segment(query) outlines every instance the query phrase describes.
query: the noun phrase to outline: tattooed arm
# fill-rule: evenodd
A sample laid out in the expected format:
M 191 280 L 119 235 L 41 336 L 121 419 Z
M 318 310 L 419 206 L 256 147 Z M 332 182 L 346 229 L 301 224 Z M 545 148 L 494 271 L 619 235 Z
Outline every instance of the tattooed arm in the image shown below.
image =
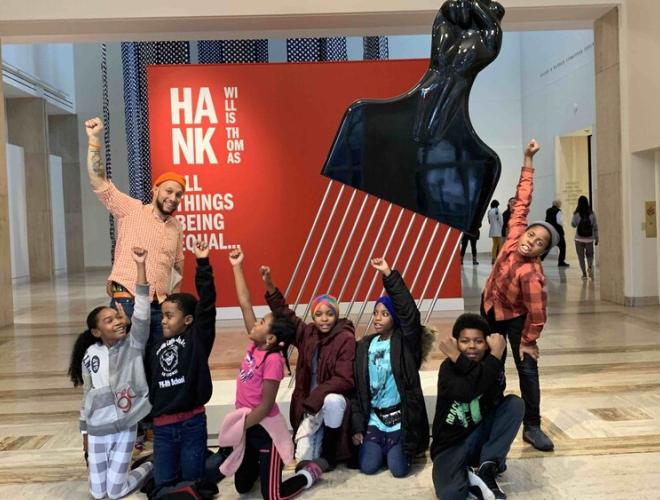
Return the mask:
M 106 180 L 105 165 L 103 161 L 101 151 L 103 144 L 103 121 L 99 118 L 93 118 L 85 122 L 85 127 L 88 137 L 88 143 L 87 166 L 90 182 L 94 190 L 100 189 Z

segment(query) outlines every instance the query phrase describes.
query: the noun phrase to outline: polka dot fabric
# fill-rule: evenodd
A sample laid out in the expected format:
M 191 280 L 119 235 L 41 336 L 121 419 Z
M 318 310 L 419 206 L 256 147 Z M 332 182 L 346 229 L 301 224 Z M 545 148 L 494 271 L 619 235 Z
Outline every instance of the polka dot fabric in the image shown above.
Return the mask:
M 389 59 L 389 51 L 388 38 L 386 37 L 373 36 L 363 37 L 363 60 L 385 60 Z
M 112 179 L 111 145 L 109 100 L 108 85 L 107 62 L 107 47 L 105 43 L 101 45 L 101 67 L 102 89 L 102 102 L 104 130 L 104 145 L 105 161 L 106 179 Z M 114 262 L 114 256 L 116 244 L 116 239 L 115 222 L 114 218 L 110 213 L 109 218 L 109 232 L 111 243 L 111 261 Z
M 346 39 L 342 37 L 340 38 L 295 38 L 287 39 L 287 62 L 293 62 L 339 61 L 347 61 Z
M 128 153 L 128 164 L 130 195 L 147 203 L 151 201 L 151 170 L 148 115 L 146 69 L 147 65 L 160 64 L 190 64 L 190 51 L 189 42 L 125 42 L 121 44 L 124 88 L 125 122 Z
M 198 59 L 200 64 L 242 63 L 268 63 L 268 40 L 264 39 L 255 40 L 203 41 L 198 41 Z

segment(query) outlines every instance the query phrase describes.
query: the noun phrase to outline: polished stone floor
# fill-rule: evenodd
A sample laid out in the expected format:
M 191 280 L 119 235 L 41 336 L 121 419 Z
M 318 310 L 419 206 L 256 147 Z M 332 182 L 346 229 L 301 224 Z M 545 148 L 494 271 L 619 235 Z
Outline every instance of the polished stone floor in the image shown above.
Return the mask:
M 631 499 L 660 497 L 658 490 L 660 463 L 660 307 L 626 308 L 599 301 L 597 281 L 583 282 L 574 267 L 564 272 L 548 261 L 546 268 L 550 301 L 549 321 L 540 344 L 544 425 L 555 441 L 557 450 L 549 455 L 535 452 L 519 439 L 513 445 L 508 468 L 501 481 L 510 498 Z M 0 330 L 0 498 L 29 499 L 89 498 L 86 491 L 86 473 L 77 426 L 80 391 L 72 389 L 66 375 L 71 348 L 77 334 L 82 330 L 86 312 L 104 301 L 102 271 L 59 278 L 51 283 L 24 284 L 15 286 L 16 325 Z M 386 472 L 368 477 L 340 468 L 303 496 L 316 499 L 350 496 L 357 499 L 433 498 L 430 463 L 418 459 L 411 477 L 396 480 Z M 233 401 L 232 383 L 246 343 L 238 321 L 221 321 L 211 361 L 216 390 L 210 406 L 219 408 Z M 483 264 L 478 266 L 466 265 L 463 274 L 466 309 L 477 311 L 480 290 L 491 267 Z M 426 395 L 432 397 L 441 355 L 435 351 L 424 367 L 422 377 Z M 436 313 L 430 321 L 440 329 L 449 328 L 459 312 Z M 222 498 L 238 498 L 229 480 L 221 487 Z M 509 390 L 516 391 L 516 371 L 509 359 Z M 284 384 L 279 398 L 285 404 L 288 392 Z M 245 498 L 260 498 L 256 490 Z

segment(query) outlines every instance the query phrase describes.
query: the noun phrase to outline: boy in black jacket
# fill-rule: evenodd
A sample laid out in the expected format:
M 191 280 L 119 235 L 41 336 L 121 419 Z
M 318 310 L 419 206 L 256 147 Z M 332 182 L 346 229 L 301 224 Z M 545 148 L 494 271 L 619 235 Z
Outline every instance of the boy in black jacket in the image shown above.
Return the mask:
M 204 476 L 207 445 L 207 430 L 204 404 L 208 402 L 212 393 L 212 383 L 208 360 L 215 339 L 216 295 L 212 270 L 208 258 L 209 250 L 206 242 L 198 241 L 194 249 L 197 265 L 195 281 L 199 300 L 187 293 L 170 294 L 162 305 L 163 342 L 153 348 L 149 354 L 149 361 L 151 369 L 150 395 L 154 427 L 154 476 L 156 490 L 182 481 L 198 481 Z
M 467 313 L 460 316 L 453 327 L 452 336 L 447 335 L 440 339 L 440 349 L 448 356 L 439 369 L 437 403 L 432 432 L 431 456 L 433 461 L 433 480 L 437 496 L 442 500 L 462 500 L 466 498 L 501 499 L 507 498 L 494 479 L 498 472 L 505 469 L 506 456 L 523 420 L 524 402 L 516 395 L 503 396 L 505 383 L 503 362 L 506 342 L 502 335 L 490 332 L 488 322 L 479 315 Z

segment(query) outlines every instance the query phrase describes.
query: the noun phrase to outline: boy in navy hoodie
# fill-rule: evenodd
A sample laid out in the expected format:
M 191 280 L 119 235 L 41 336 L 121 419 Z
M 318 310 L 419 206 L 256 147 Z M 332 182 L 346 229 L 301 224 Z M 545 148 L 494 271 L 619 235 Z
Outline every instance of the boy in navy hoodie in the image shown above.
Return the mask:
M 163 341 L 152 349 L 149 356 L 152 378 L 149 391 L 154 425 L 154 477 L 156 490 L 183 481 L 198 481 L 204 476 L 207 445 L 207 429 L 204 405 L 209 401 L 212 393 L 212 382 L 208 360 L 215 340 L 216 296 L 212 270 L 208 258 L 209 250 L 206 242 L 198 241 L 194 249 L 197 262 L 195 282 L 199 300 L 187 293 L 170 294 L 162 304 Z

